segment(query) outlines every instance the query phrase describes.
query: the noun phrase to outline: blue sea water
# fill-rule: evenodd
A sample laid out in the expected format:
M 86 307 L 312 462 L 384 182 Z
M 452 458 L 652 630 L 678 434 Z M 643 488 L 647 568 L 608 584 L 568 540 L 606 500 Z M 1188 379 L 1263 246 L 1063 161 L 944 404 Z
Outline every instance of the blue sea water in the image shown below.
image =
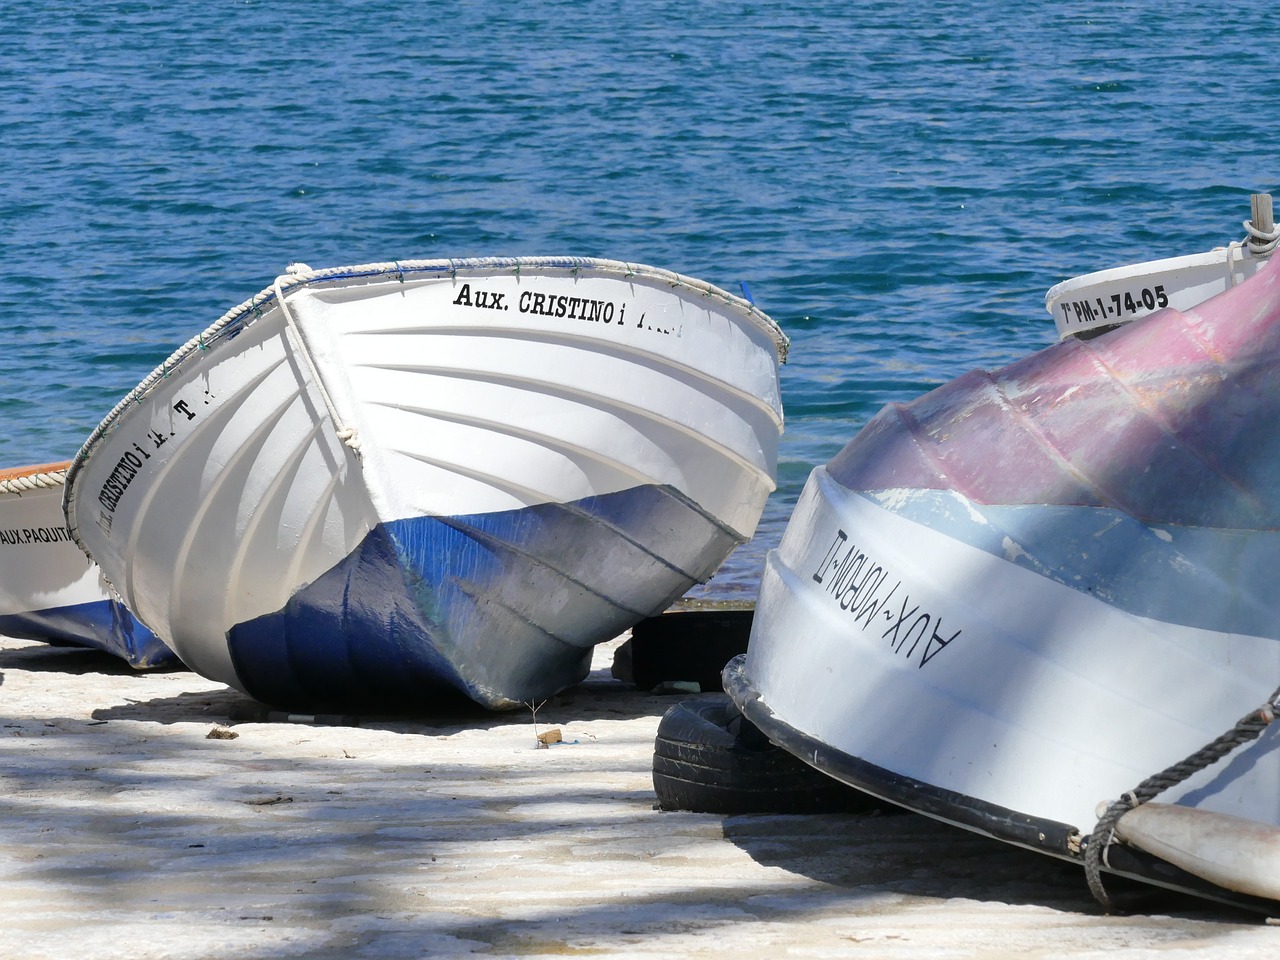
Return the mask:
M 1278 192 L 1274 41 L 1265 13 L 1246 6 L 1124 2 L 728 2 L 619 4 L 595 0 L 519 4 L 464 0 L 455 4 L 215 1 L 202 4 L 29 2 L 0 7 L 6 42 L 0 84 L 0 467 L 70 458 L 107 410 L 178 345 L 273 279 L 291 260 L 321 266 L 405 258 L 570 254 L 644 262 L 750 293 L 794 341 L 782 382 L 787 418 L 778 481 L 756 542 L 734 556 L 705 592 L 727 596 L 752 591 L 763 551 L 777 540 L 810 468 L 829 459 L 885 402 L 909 399 L 972 368 L 1001 365 L 1055 340 L 1042 298 L 1049 285 L 1083 272 L 1137 260 L 1198 251 L 1240 238 L 1250 192 Z

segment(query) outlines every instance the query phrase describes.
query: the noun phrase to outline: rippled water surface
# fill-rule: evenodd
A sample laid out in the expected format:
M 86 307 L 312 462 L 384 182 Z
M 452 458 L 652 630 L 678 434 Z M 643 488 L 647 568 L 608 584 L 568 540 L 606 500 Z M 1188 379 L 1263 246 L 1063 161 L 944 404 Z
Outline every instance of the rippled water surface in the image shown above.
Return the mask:
M 1250 192 L 1275 192 L 1277 174 L 1272 34 L 1262 9 L 1154 3 L 741 3 L 463 3 L 458 5 L 226 2 L 201 4 L 33 2 L 3 7 L 6 53 L 0 60 L 0 418 L 0 466 L 69 458 L 104 414 L 175 347 L 274 278 L 290 260 L 318 266 L 417 257 L 571 254 L 645 262 L 738 290 L 740 281 L 794 340 L 783 382 L 787 419 L 778 483 L 756 543 L 738 553 L 709 589 L 721 595 L 752 590 L 763 550 L 776 541 L 810 468 L 832 456 L 885 402 L 908 399 L 973 367 L 1000 365 L 1054 340 L 1043 292 L 1071 275 L 1150 257 L 1193 252 L 1240 238 Z

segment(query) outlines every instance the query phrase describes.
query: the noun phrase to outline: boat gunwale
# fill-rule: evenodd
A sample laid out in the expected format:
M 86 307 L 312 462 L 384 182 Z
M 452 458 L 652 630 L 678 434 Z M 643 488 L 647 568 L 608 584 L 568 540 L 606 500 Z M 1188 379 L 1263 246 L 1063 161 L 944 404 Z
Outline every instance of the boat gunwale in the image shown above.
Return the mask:
M 1030 815 L 898 773 L 842 751 L 809 734 L 794 728 L 772 711 L 746 676 L 746 653 L 729 660 L 722 673 L 723 687 L 744 715 L 773 742 L 825 774 L 872 795 L 930 817 L 1033 850 L 1071 860 L 1079 859 L 1075 851 L 1081 834 L 1076 826 Z
M 1165 278 L 1165 282 L 1189 274 L 1196 276 L 1180 288 L 1211 283 L 1216 279 L 1226 282 L 1229 289 L 1243 282 L 1267 265 L 1272 257 L 1272 251 L 1257 253 L 1246 240 L 1218 246 L 1206 251 L 1120 265 L 1089 272 L 1056 283 L 1046 291 L 1044 301 L 1046 310 L 1052 318 L 1060 340 L 1072 338 L 1090 339 L 1157 311 L 1116 318 L 1111 321 L 1104 319 L 1069 329 L 1063 327 L 1055 310 L 1069 297 L 1080 297 L 1087 291 L 1127 282 L 1152 282 L 1152 278 Z M 1191 304 L 1178 308 L 1185 311 Z
M 1271 255 L 1256 255 L 1243 245 L 1237 247 L 1219 246 L 1202 252 L 1157 259 L 1096 270 L 1061 281 L 1050 287 L 1045 294 L 1046 310 L 1051 314 L 1054 303 L 1066 294 L 1078 288 L 1155 273 L 1163 273 L 1178 270 L 1221 266 L 1225 271 L 1233 264 L 1258 261 L 1261 267 Z
M 747 654 L 739 654 L 728 662 L 722 672 L 723 688 L 743 715 L 773 743 L 833 779 L 918 814 L 1028 850 L 1083 865 L 1083 845 L 1088 841 L 1075 826 L 1027 814 L 900 774 L 844 752 L 791 726 L 768 706 L 745 674 Z M 1277 902 L 1220 887 L 1139 848 L 1123 844 L 1111 844 L 1104 852 L 1104 869 L 1107 873 L 1274 917 Z
M 0 495 L 9 494 L 20 496 L 35 489 L 60 486 L 65 484 L 71 461 L 60 461 L 51 463 L 27 465 L 0 469 Z
M 790 340 L 775 321 L 749 301 L 706 282 L 660 268 L 614 260 L 567 256 L 551 257 L 497 257 L 391 261 L 318 269 L 294 265 L 271 285 L 224 313 L 218 320 L 177 349 L 116 404 L 91 433 L 65 471 L 64 509 L 73 540 L 85 550 L 73 517 L 78 476 L 105 435 L 115 429 L 118 421 L 193 355 L 203 352 L 224 338 L 233 338 L 260 318 L 277 297 L 313 285 L 337 284 L 348 281 L 394 278 L 403 283 L 409 279 L 424 279 L 512 271 L 519 277 L 521 270 L 560 271 L 575 277 L 581 272 L 658 281 L 720 301 L 748 320 L 773 341 L 778 363 L 786 363 Z

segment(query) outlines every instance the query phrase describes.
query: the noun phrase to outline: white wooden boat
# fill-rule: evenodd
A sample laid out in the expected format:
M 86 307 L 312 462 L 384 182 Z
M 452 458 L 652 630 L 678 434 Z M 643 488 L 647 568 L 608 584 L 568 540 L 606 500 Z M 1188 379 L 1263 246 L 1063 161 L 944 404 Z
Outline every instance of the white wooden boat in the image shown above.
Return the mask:
M 664 608 L 694 583 L 708 578 L 734 546 L 752 536 L 773 481 L 782 416 L 777 372 L 788 341 L 776 325 L 751 304 L 710 285 L 649 267 L 603 260 L 518 258 L 389 263 L 319 270 L 298 266 L 188 342 L 124 399 L 89 438 L 68 472 L 69 529 L 139 616 L 195 670 L 269 703 L 304 708 L 414 707 L 442 688 L 457 688 L 488 707 L 501 708 L 545 697 L 586 676 L 591 647 Z
M 104 585 L 98 569 L 74 543 L 67 528 L 62 507 L 63 489 L 68 462 L 0 469 L 0 635 L 97 649 L 114 654 L 139 669 L 176 664 L 174 654 L 135 618 Z
M 1050 288 L 1046 295 L 1046 310 L 1052 315 L 1060 338 L 1071 336 L 1092 336 L 1167 307 L 1187 310 L 1253 276 L 1270 259 L 1280 236 L 1275 227 L 1270 194 L 1257 194 L 1252 196 L 1252 219 L 1244 221 L 1245 239 L 1206 252 L 1155 260 L 1106 269 L 1064 281 Z
M 1069 339 L 993 373 L 974 371 L 912 402 L 883 409 L 830 463 L 813 471 L 778 549 L 768 556 L 747 653 L 726 667 L 725 686 L 745 714 L 779 744 L 845 783 L 931 816 L 1035 850 L 1088 863 L 1101 900 L 1107 871 L 1274 912 L 1280 900 L 1280 724 L 1266 724 L 1280 706 L 1280 428 L 1280 267 L 1274 266 L 1189 311 L 1164 310 L 1089 340 Z M 1200 751 L 1226 733 L 1221 755 Z

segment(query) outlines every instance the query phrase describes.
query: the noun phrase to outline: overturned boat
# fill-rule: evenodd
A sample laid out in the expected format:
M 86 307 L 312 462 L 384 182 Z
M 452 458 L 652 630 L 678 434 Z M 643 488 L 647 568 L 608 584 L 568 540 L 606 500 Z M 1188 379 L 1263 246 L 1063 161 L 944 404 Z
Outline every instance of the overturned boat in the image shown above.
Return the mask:
M 821 771 L 886 800 L 993 837 L 1084 864 L 1098 899 L 1109 902 L 1103 876 L 1113 873 L 1274 913 L 1280 902 L 1280 724 L 1270 723 L 1280 705 L 1280 601 L 1273 575 L 1280 562 L 1280 267 L 1274 266 L 1186 312 L 1168 308 L 1089 340 L 1070 338 L 996 372 L 972 372 L 912 402 L 885 407 L 830 463 L 813 471 L 778 549 L 768 556 L 747 653 L 725 668 L 725 686 L 745 715 L 772 738 Z
M 66 508 L 71 532 L 139 616 L 195 670 L 270 704 L 307 709 L 412 709 L 440 690 L 460 690 L 486 707 L 503 708 L 548 696 L 586 676 L 592 646 L 659 612 L 696 582 L 708 579 L 732 549 L 752 535 L 774 480 L 782 414 L 777 373 L 788 343 L 780 329 L 753 304 L 700 281 L 641 265 L 576 257 L 397 262 L 319 270 L 298 266 L 188 342 L 120 402 L 88 439 L 68 472 Z
M 21 639 L 34 639 L 57 645 L 82 646 L 114 654 L 138 669 L 172 665 L 178 661 L 172 651 L 137 620 L 103 582 L 98 567 L 77 547 L 70 536 L 62 510 L 63 487 L 69 462 L 49 464 L 0 469 L 0 634 Z

